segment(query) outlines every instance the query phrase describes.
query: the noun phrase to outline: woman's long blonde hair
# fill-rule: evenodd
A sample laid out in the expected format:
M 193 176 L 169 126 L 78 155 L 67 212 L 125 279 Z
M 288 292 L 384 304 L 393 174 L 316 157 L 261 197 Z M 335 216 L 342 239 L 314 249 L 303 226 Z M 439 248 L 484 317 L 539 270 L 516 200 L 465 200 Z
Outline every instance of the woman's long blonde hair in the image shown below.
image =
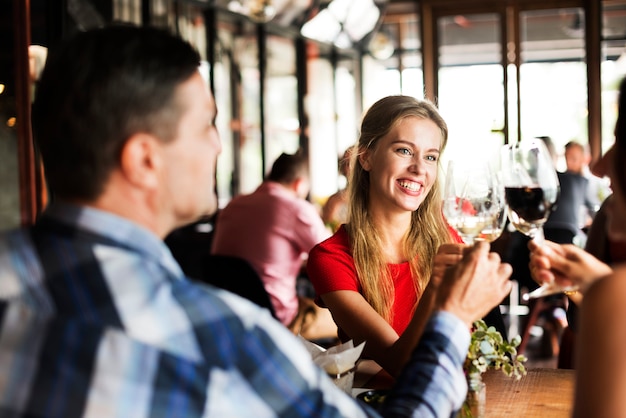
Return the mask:
M 365 151 L 375 149 L 379 140 L 385 136 L 402 120 L 407 117 L 415 117 L 431 120 L 440 128 L 442 138 L 440 152 L 445 148 L 448 136 L 447 125 L 432 102 L 399 95 L 385 97 L 371 106 L 364 116 L 362 121 L 359 140 L 352 155 L 350 179 L 348 189 L 350 205 L 348 222 L 346 226 L 351 242 L 353 256 L 363 295 L 370 305 L 388 322 L 392 322 L 392 312 L 394 288 L 387 262 L 383 255 L 381 241 L 368 211 L 370 178 L 369 173 L 363 169 L 358 159 Z M 430 192 L 416 211 L 412 213 L 411 226 L 404 238 L 404 249 L 406 257 L 410 264 L 416 291 L 421 293 L 429 281 L 432 270 L 432 262 L 439 246 L 452 240 L 442 214 L 441 188 L 438 176 Z

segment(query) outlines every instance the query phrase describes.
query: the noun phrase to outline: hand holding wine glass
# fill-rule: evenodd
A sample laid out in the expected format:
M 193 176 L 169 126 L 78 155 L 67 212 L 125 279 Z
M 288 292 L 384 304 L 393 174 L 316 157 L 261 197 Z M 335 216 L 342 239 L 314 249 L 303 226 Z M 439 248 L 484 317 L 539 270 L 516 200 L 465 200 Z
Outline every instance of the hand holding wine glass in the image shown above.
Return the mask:
M 531 139 L 504 146 L 501 158 L 503 179 L 505 188 L 505 195 L 508 206 L 508 218 L 517 230 L 530 237 L 540 246 L 544 241 L 543 226 L 557 200 L 559 193 L 559 181 L 550 153 L 540 139 Z M 545 283 L 537 289 L 527 295 L 530 298 L 540 297 L 575 289 L 569 288 L 564 288 L 553 282 Z
M 548 282 L 557 281 L 569 284 L 574 283 L 578 286 L 580 292 L 584 294 L 591 284 L 611 274 L 613 270 L 610 266 L 583 249 L 574 245 L 563 245 L 548 241 L 539 246 L 532 240 L 529 244 L 530 254 L 530 261 L 529 265 L 534 279 L 540 282 Z

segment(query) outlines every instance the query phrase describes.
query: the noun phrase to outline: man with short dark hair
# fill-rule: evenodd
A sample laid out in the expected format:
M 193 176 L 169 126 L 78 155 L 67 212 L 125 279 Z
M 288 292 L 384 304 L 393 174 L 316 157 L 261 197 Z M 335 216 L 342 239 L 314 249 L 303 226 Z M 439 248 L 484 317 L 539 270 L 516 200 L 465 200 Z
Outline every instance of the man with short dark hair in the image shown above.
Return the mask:
M 264 182 L 252 193 L 235 197 L 218 214 L 211 250 L 212 254 L 240 257 L 249 262 L 261 279 L 270 298 L 278 319 L 293 332 L 307 339 L 337 339 L 337 328 L 328 309 L 319 307 L 308 297 L 297 294 L 297 280 L 309 251 L 317 244 L 330 236 L 330 231 L 325 226 L 316 208 L 306 200 L 310 187 L 308 160 L 301 152 L 292 155 L 283 153 L 273 162 L 272 167 Z
M 590 155 L 586 146 L 576 141 L 570 141 L 565 145 L 564 152 L 567 169 L 567 172 L 571 172 L 582 176 L 588 180 L 586 191 L 585 204 L 581 209 L 580 212 L 583 217 L 582 223 L 585 227 L 589 227 L 593 218 L 605 199 L 612 194 L 609 181 L 607 177 L 604 178 L 598 177 L 590 171 L 589 167 Z
M 188 43 L 159 29 L 113 26 L 78 34 L 51 51 L 37 91 L 33 116 L 35 138 L 41 151 L 53 201 L 33 227 L 4 232 L 0 240 L 0 415 L 15 417 L 233 417 L 237 416 L 358 417 L 373 413 L 334 386 L 297 339 L 270 316 L 269 312 L 229 292 L 188 281 L 161 239 L 173 229 L 217 209 L 214 182 L 216 159 L 222 148 L 214 125 L 216 109 L 213 97 L 198 70 L 199 56 Z M 469 342 L 469 325 L 508 294 L 510 269 L 483 245 L 473 249 L 445 277 L 438 293 L 437 307 L 411 359 L 386 405 L 390 416 L 450 416 L 460 407 L 467 389 L 461 368 Z

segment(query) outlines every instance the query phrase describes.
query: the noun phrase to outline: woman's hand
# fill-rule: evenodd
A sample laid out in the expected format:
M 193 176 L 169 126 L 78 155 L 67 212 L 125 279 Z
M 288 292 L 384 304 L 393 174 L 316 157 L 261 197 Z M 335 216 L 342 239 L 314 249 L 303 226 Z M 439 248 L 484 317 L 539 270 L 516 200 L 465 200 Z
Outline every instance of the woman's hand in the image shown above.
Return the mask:
M 479 241 L 465 251 L 462 260 L 453 267 L 447 270 L 438 291 L 436 305 L 439 309 L 453 313 L 470 327 L 474 321 L 485 316 L 492 308 L 496 306 L 510 293 L 511 285 L 509 278 L 512 272 L 511 265 L 502 262 L 498 254 L 490 251 L 489 243 Z
M 440 246 L 433 260 L 433 267 L 431 277 L 431 283 L 436 287 L 440 284 L 447 268 L 456 264 L 462 259 L 464 251 L 468 248 L 468 245 L 456 243 L 448 243 Z
M 571 244 L 557 244 L 548 240 L 542 245 L 537 245 L 532 239 L 528 245 L 530 252 L 530 261 L 529 265 L 532 277 L 540 284 L 555 281 L 560 284 L 567 285 L 578 285 L 579 291 L 584 294 L 588 287 L 594 282 L 606 276 L 612 272 L 611 267 L 596 258 L 582 249 Z

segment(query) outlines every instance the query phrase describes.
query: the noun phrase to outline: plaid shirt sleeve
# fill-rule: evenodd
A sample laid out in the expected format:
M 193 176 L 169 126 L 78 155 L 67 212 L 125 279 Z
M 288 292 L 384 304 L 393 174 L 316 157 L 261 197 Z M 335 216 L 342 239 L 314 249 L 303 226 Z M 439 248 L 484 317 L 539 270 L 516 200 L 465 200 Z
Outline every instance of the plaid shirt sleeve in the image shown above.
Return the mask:
M 65 232 L 58 223 L 33 235 L 21 233 L 0 237 L 0 344 L 0 416 L 14 416 L 74 418 L 83 417 L 351 417 L 377 416 L 374 412 L 337 388 L 326 374 L 312 362 L 304 346 L 266 311 L 235 295 L 219 289 L 195 285 L 181 276 L 180 270 L 158 240 L 121 222 L 108 223 L 101 215 L 96 223 L 84 212 L 80 212 L 87 222 L 111 233 L 131 235 L 118 245 L 116 240 L 82 230 Z M 469 332 L 451 314 L 439 313 L 432 318 L 407 370 L 399 381 L 388 411 L 389 416 L 441 416 L 427 411 L 450 411 L 461 404 L 466 388 L 458 374 L 469 340 Z
M 57 319 L 50 321 L 37 320 L 24 307 L 9 305 L 0 310 L 3 326 L 0 348 L 12 351 L 13 355 L 0 359 L 7 383 L 4 391 L 0 390 L 0 410 L 15 416 L 54 417 L 248 417 L 356 417 L 377 415 L 334 386 L 332 382 L 311 360 L 301 343 L 266 312 L 231 295 L 218 291 L 214 296 L 201 298 L 207 307 L 196 306 L 191 310 L 198 309 L 209 315 L 193 325 L 204 359 L 200 361 L 159 349 L 131 338 L 121 329 L 99 327 L 80 321 Z M 460 367 L 467 331 L 452 318 L 440 313 L 433 317 L 408 367 L 397 383 L 383 416 L 406 416 L 421 417 L 450 416 L 464 398 L 465 383 Z M 182 298 L 188 308 L 195 304 Z M 445 336 L 459 335 L 454 341 Z
M 449 313 L 441 311 L 434 314 L 429 321 L 423 335 L 408 364 L 399 377 L 393 390 L 387 397 L 383 412 L 384 417 L 455 417 L 466 396 L 467 390 L 467 385 L 462 366 L 468 350 L 470 339 L 470 333 L 467 327 L 460 319 Z

